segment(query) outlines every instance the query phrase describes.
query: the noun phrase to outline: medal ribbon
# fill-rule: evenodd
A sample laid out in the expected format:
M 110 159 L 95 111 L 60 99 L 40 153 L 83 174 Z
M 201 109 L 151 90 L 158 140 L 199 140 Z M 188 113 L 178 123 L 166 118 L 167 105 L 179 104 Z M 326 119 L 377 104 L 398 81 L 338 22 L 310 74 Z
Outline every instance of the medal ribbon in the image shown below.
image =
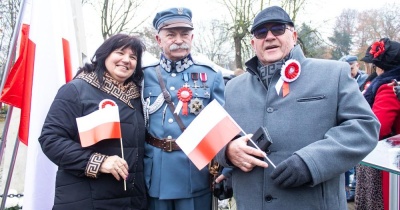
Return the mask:
M 206 88 L 207 74 L 205 73 L 200 73 L 200 79 L 203 84 L 203 87 Z
M 189 75 L 189 73 L 183 73 L 182 76 L 182 78 L 184 81 L 185 82 L 184 87 L 188 87 Z
M 198 86 L 197 85 L 197 81 L 199 77 L 199 74 L 197 73 L 191 73 L 191 79 L 192 79 L 194 83 L 194 88 L 196 89 L 200 87 Z
M 290 91 L 289 84 L 288 82 L 284 82 L 282 88 L 282 93 L 283 97 L 284 97 L 289 94 Z
M 197 81 L 198 79 L 198 75 L 200 74 L 196 73 L 191 73 L 191 78 L 193 81 Z

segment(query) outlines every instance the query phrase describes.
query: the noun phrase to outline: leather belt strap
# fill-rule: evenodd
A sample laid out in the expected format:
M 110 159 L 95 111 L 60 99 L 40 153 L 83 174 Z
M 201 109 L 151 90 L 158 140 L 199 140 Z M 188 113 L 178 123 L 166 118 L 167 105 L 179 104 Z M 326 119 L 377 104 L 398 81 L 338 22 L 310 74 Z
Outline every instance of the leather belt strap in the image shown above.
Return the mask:
M 166 152 L 170 152 L 174 151 L 181 150 L 179 146 L 176 144 L 175 139 L 158 139 L 149 134 L 147 134 L 146 137 L 146 142 L 151 145 L 155 147 L 159 148 Z
M 182 132 L 186 129 L 186 128 L 183 123 L 179 116 L 175 113 L 175 107 L 171 100 L 171 96 L 167 90 L 166 89 L 165 84 L 162 78 L 160 70 L 158 64 L 155 69 L 156 71 L 160 86 L 161 87 L 164 98 L 167 103 L 170 110 L 179 126 Z

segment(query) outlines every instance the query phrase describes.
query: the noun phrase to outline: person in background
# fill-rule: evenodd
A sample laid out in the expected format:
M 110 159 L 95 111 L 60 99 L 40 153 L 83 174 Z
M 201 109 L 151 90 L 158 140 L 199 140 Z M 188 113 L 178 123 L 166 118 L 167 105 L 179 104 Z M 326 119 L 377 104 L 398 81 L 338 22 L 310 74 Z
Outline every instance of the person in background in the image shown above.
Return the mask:
M 234 72 L 234 75 L 237 76 L 238 76 L 242 74 L 246 72 L 241 68 L 237 68 Z
M 360 89 L 362 92 L 364 94 L 366 90 L 369 86 L 370 85 L 372 80 L 376 77 L 377 77 L 376 68 L 376 67 L 372 62 L 372 58 L 364 56 L 361 60 L 361 61 L 365 62 L 365 64 L 370 66 L 371 70 L 370 74 L 369 75 L 362 85 L 361 84 Z M 371 46 L 369 46 L 366 51 L 367 54 L 371 49 Z
M 369 75 L 359 69 L 360 66 L 358 62 L 358 58 L 356 56 L 350 55 L 346 55 L 348 56 L 344 56 L 340 59 L 338 60 L 345 62 L 346 62 L 350 65 L 351 71 L 351 76 L 356 80 L 359 87 L 361 88 L 368 76 Z
M 143 75 L 141 67 L 142 54 L 145 49 L 144 45 L 138 38 L 123 34 L 117 34 L 107 39 L 96 51 L 91 61 L 79 69 L 74 79 L 60 88 L 48 112 L 39 140 L 44 154 L 54 163 L 58 166 L 53 210 L 90 209 L 147 209 L 147 199 L 145 183 L 143 172 L 143 164 L 145 133 L 144 120 L 140 95 L 140 86 Z M 85 140 L 80 138 L 76 118 L 88 115 L 107 105 L 118 106 L 120 118 L 124 158 L 122 156 L 120 139 L 112 139 L 104 140 L 87 147 L 82 147 L 81 142 Z M 124 190 L 124 180 L 126 184 L 126 190 Z
M 214 99 L 223 105 L 224 101 L 224 82 L 221 72 L 212 68 L 212 64 L 202 63 L 191 56 L 191 51 L 193 36 L 192 11 L 187 8 L 171 8 L 157 13 L 152 23 L 157 32 L 156 39 L 162 50 L 159 62 L 145 67 L 144 71 L 143 98 L 144 110 L 148 134 L 145 146 L 145 174 L 149 195 L 149 210 L 204 210 L 211 209 L 212 200 L 210 174 L 207 166 L 200 171 L 174 141 L 182 134 L 182 132 L 209 103 Z
M 246 72 L 241 68 L 237 68 L 232 75 L 222 77 L 224 78 L 225 86 L 227 82 L 233 78 L 242 74 Z
M 400 43 L 387 38 L 383 38 L 375 42 L 371 45 L 370 50 L 366 52 L 365 59 L 371 60 L 372 64 L 376 66 L 377 77 L 373 79 L 371 83 L 364 93 L 364 97 L 381 123 L 379 135 L 379 140 L 385 139 L 389 137 L 400 133 L 400 103 L 393 91 L 393 80 L 400 81 Z M 372 209 L 377 210 L 382 209 L 389 210 L 389 173 L 374 169 L 367 166 L 357 165 L 356 182 L 356 194 L 355 201 L 356 209 Z
M 230 82 L 228 81 L 235 77 L 235 76 L 236 75 L 232 74 L 230 75 L 223 76 L 224 82 L 226 86 L 227 81 L 228 82 Z
M 350 74 L 356 81 L 358 85 L 360 90 L 362 90 L 369 75 L 359 69 L 358 57 L 351 55 L 346 55 L 339 59 L 339 61 L 347 62 L 350 66 L 351 70 Z M 355 193 L 355 183 L 356 185 L 355 176 L 355 167 L 352 167 L 352 168 L 345 172 L 345 185 L 346 195 L 347 201 L 354 201 Z
M 337 61 L 306 58 L 297 42 L 297 33 L 289 16 L 281 7 L 273 6 L 261 11 L 255 18 L 251 30 L 252 36 L 251 43 L 256 55 L 246 62 L 247 73 L 233 79 L 227 83 L 225 94 L 225 108 L 230 115 L 247 134 L 228 143 L 217 155 L 216 160 L 225 167 L 232 167 L 233 194 L 239 210 L 293 209 L 347 209 L 347 205 L 344 184 L 344 172 L 361 161 L 376 146 L 379 130 L 379 123 L 349 73 L 350 69 L 348 64 Z M 247 145 L 250 135 L 262 126 L 267 129 L 272 142 L 267 151 L 260 151 Z M 260 160 L 266 153 L 271 161 Z M 276 169 L 272 163 L 276 164 Z

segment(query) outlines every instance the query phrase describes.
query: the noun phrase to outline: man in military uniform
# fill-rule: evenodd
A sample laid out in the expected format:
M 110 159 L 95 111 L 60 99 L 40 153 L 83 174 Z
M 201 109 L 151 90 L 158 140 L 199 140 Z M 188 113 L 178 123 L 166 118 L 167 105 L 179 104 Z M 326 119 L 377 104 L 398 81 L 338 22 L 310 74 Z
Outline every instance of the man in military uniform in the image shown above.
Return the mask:
M 358 58 L 356 56 L 350 55 L 346 55 L 339 59 L 341 61 L 348 62 L 351 68 L 351 76 L 356 80 L 359 87 L 361 88 L 361 87 L 364 83 L 368 77 L 368 73 L 367 75 L 363 70 L 362 72 L 359 68 Z
M 193 36 L 192 12 L 186 8 L 172 8 L 157 13 L 153 21 L 153 25 L 157 31 L 156 39 L 162 50 L 159 62 L 145 67 L 144 72 L 143 94 L 142 94 L 145 117 L 148 131 L 145 148 L 145 177 L 150 197 L 150 210 L 204 210 L 211 209 L 211 203 L 212 195 L 210 189 L 209 171 L 207 167 L 200 170 L 193 164 L 175 142 L 184 130 L 208 103 L 215 99 L 223 105 L 224 99 L 224 81 L 221 73 L 213 69 L 211 65 L 197 61 L 190 53 Z

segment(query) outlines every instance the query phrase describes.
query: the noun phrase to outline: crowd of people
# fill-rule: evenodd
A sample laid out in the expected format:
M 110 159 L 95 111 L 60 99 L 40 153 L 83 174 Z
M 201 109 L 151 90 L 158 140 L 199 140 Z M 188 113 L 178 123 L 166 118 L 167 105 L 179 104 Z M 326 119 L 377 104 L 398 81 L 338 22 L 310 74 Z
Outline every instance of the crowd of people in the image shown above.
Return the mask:
M 379 141 L 395 135 L 400 134 L 400 103 L 395 93 L 397 82 L 400 78 L 400 43 L 387 38 L 383 38 L 373 43 L 365 55 L 364 60 L 372 64 L 376 70 L 376 76 L 371 82 L 369 86 L 364 92 L 364 96 L 369 105 L 378 119 L 381 125 L 379 133 Z M 356 175 L 356 193 L 355 202 L 358 209 L 389 209 L 389 173 L 363 165 L 358 165 Z
M 358 57 L 349 54 L 338 61 L 305 57 L 302 48 L 297 42 L 298 35 L 294 23 L 285 10 L 276 5 L 264 9 L 255 16 L 251 29 L 252 38 L 250 43 L 256 55 L 245 63 L 246 70 L 238 68 L 232 77 L 226 78 L 209 63 L 196 60 L 191 53 L 193 33 L 192 11 L 187 8 L 172 8 L 157 12 L 153 20 L 153 26 L 157 32 L 155 39 L 162 50 L 158 62 L 143 65 L 141 61 L 145 47 L 139 37 L 122 34 L 117 34 L 109 38 L 98 48 L 90 62 L 81 67 L 72 81 L 60 88 L 49 110 L 39 141 L 46 156 L 58 166 L 54 203 L 53 209 L 139 209 L 162 210 L 209 210 L 213 208 L 212 182 L 208 166 L 199 171 L 175 141 L 209 103 L 214 100 L 218 101 L 244 131 L 233 139 L 219 151 L 214 161 L 226 169 L 216 180 L 231 179 L 234 196 L 238 210 L 257 209 L 347 209 L 349 180 L 346 174 L 356 166 L 356 182 L 355 199 L 356 209 L 387 209 L 387 175 L 376 169 L 358 165 L 374 148 L 380 140 L 400 133 L 400 69 L 400 43 L 386 38 L 379 39 L 370 46 L 362 60 L 376 69 L 376 76 L 370 76 L 361 70 Z M 118 106 L 122 139 L 118 141 L 104 140 L 89 146 L 82 146 L 82 137 L 76 119 L 90 114 L 108 106 Z M 268 135 L 273 143 L 264 151 L 248 145 L 253 133 L 261 127 L 265 128 L 263 136 Z

